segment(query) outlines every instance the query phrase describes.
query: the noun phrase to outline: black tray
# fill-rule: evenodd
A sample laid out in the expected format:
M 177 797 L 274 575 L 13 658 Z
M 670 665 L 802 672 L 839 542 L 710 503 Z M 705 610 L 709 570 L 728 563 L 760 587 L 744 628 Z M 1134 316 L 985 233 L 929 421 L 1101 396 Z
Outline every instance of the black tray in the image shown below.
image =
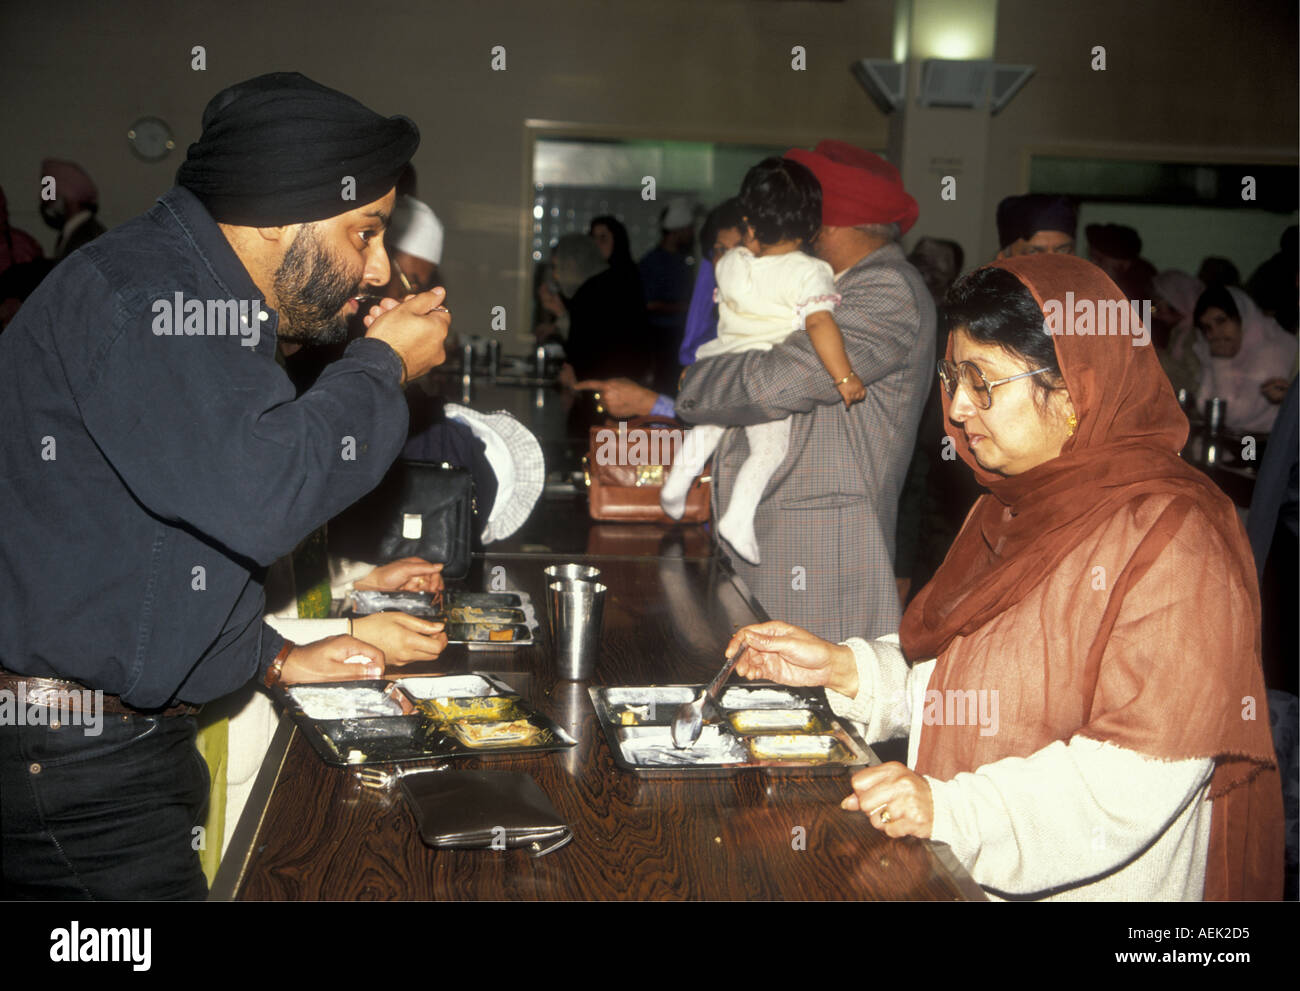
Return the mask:
M 509 649 L 535 643 L 534 630 L 539 626 L 535 618 L 529 623 L 527 614 L 531 607 L 530 599 L 524 594 L 515 592 L 473 592 L 456 589 L 448 589 L 439 594 L 419 592 L 367 592 L 381 604 L 375 611 L 390 610 L 404 612 L 427 620 L 444 622 L 448 643 L 467 644 L 472 650 L 495 649 Z M 473 623 L 448 620 L 450 612 L 467 608 L 499 610 L 499 620 L 477 620 Z M 360 612 L 350 597 L 342 615 L 354 617 L 371 614 L 369 610 Z M 491 640 L 491 632 L 510 631 L 511 640 Z
M 470 745 L 460 740 L 451 729 L 452 719 L 438 713 L 437 704 L 404 690 L 398 681 L 370 680 L 302 685 L 277 686 L 274 693 L 323 762 L 336 766 L 360 766 L 454 757 L 538 753 L 565 750 L 577 742 L 552 720 L 496 678 L 476 671 L 472 673 L 488 681 L 487 695 L 452 697 L 453 702 L 469 706 L 482 705 L 484 699 L 505 698 L 512 711 L 506 717 L 524 719 L 539 731 L 529 742 Z M 298 688 L 317 689 L 370 689 L 380 692 L 400 711 L 392 714 L 333 718 L 312 718 L 292 694 Z M 489 720 L 470 715 L 463 718 L 480 723 Z

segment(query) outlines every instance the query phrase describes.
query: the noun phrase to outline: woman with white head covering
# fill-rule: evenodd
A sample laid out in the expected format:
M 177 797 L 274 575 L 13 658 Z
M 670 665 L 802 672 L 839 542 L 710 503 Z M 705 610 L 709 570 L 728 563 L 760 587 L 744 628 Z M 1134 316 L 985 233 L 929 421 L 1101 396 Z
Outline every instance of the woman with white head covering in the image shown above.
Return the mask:
M 1194 348 L 1198 334 L 1193 318 L 1196 303 L 1205 289 L 1204 284 L 1196 277 L 1177 269 L 1169 269 L 1158 274 L 1152 281 L 1154 292 L 1152 323 L 1153 339 L 1161 365 L 1176 393 L 1183 388 L 1194 394 L 1200 382 L 1201 362 Z
M 1285 331 L 1272 318 L 1265 316 L 1245 292 L 1234 287 L 1213 286 L 1201 295 L 1194 310 L 1194 321 L 1200 331 L 1195 346 L 1202 367 L 1198 397 L 1201 403 L 1216 397 L 1226 400 L 1225 426 L 1233 433 L 1270 432 L 1289 383 L 1296 373 L 1297 339 Z

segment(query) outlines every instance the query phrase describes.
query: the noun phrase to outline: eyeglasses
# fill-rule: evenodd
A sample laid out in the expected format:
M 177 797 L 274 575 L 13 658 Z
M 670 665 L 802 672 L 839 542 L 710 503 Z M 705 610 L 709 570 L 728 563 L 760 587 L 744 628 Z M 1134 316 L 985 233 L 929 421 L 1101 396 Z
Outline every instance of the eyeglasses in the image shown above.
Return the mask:
M 992 402 L 991 390 L 998 386 L 1049 371 L 1049 367 L 1044 367 L 991 382 L 986 379 L 980 369 L 972 362 L 966 361 L 957 365 L 945 359 L 937 361 L 937 369 L 940 380 L 949 398 L 953 397 L 959 384 L 964 385 L 972 399 L 979 408 L 986 410 L 991 408 Z

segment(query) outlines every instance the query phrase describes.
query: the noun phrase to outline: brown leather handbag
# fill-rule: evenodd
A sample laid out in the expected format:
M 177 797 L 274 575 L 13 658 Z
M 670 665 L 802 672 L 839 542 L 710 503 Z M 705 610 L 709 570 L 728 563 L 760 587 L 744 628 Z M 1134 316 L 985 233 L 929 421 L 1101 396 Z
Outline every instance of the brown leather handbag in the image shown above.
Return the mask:
M 613 522 L 700 523 L 709 521 L 711 496 L 711 460 L 689 490 L 684 515 L 680 521 L 671 520 L 660 507 L 660 492 L 666 474 L 689 428 L 675 421 L 646 417 L 590 429 L 590 446 L 584 461 L 584 476 L 588 491 L 590 517 L 595 520 Z

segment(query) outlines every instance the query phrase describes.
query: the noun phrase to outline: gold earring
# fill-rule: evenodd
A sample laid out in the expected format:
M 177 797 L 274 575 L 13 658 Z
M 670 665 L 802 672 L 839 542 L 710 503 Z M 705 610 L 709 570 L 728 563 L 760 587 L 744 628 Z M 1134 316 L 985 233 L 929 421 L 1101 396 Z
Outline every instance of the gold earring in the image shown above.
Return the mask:
M 1072 412 L 1069 416 L 1067 421 L 1068 427 L 1068 436 L 1073 436 L 1078 423 L 1075 413 Z

